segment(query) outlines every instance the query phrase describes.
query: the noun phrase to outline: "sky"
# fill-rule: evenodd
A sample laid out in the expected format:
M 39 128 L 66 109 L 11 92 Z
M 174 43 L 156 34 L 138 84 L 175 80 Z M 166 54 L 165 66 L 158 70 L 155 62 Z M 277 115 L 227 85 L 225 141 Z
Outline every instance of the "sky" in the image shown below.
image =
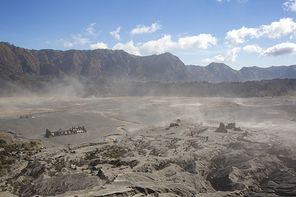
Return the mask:
M 178 57 L 187 65 L 194 65 L 205 66 L 212 62 L 224 63 L 236 70 L 246 67 L 256 66 L 260 67 L 281 66 L 287 66 L 296 64 L 296 0 L 166 0 L 26 0 L 0 0 L 0 41 L 7 42 L 19 47 L 38 50 L 43 49 L 66 50 L 74 49 L 81 50 L 109 49 L 116 50 L 124 50 L 131 54 L 142 56 L 169 52 Z

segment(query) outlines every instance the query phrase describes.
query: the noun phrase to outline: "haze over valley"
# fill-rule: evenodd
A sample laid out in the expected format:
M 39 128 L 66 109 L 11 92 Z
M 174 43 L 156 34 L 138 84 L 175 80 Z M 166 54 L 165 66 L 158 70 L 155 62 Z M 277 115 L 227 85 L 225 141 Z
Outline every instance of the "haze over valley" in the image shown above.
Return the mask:
M 296 196 L 296 63 L 296 24 L 295 20 L 296 0 L 259 1 L 239 0 L 177 1 L 171 0 L 129 1 L 123 0 L 101 1 L 57 1 L 28 1 L 13 0 L 1 2 L 0 11 L 0 76 L 0 197 L 20 196 L 93 197 L 175 197 L 180 196 L 193 197 L 259 197 Z
M 187 66 L 177 57 L 169 53 L 149 56 L 134 56 L 123 51 L 103 50 L 82 51 L 28 50 L 5 43 L 0 43 L 1 86 L 0 110 L 1 140 L 1 195 L 10 196 L 33 196 L 37 195 L 56 196 L 284 196 L 295 194 L 295 155 L 294 130 L 296 122 L 296 110 L 294 66 L 280 67 L 272 67 L 264 69 L 247 68 L 236 71 L 222 63 L 212 63 L 205 67 Z M 253 77 L 253 81 L 242 81 L 243 77 Z
M 235 96 L 240 97 L 293 95 L 296 75 L 296 65 L 277 67 L 261 68 L 253 67 L 243 68 L 238 71 L 234 70 L 222 63 L 212 63 L 205 67 L 197 66 L 187 66 L 177 57 L 169 53 L 149 56 L 137 56 L 129 54 L 124 51 L 102 49 L 82 51 L 78 50 L 61 51 L 49 50 L 29 50 L 14 46 L 10 44 L 1 42 L 0 45 L 0 78 L 2 86 L 1 90 L 2 96 L 9 96 L 27 94 L 45 95 L 76 96 L 88 97 L 93 96 Z

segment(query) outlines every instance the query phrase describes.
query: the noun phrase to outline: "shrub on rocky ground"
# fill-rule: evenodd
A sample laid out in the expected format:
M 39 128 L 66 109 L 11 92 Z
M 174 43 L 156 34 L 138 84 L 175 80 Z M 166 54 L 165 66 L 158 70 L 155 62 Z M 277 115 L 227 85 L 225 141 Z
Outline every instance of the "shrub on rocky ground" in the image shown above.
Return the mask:
M 113 158 L 119 158 L 123 156 L 124 154 L 128 152 L 125 148 L 116 146 L 112 146 L 110 149 L 106 150 L 106 152 L 102 153 L 103 158 L 104 157 Z

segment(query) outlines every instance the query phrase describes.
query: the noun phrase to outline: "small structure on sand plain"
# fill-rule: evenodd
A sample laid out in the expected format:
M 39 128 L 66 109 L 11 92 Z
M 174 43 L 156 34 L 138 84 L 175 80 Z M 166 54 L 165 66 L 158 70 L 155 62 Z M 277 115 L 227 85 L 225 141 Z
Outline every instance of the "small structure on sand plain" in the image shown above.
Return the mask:
M 87 131 L 84 127 L 79 125 L 76 129 L 76 127 L 73 127 L 67 130 L 64 130 L 60 129 L 56 131 L 52 132 L 48 129 L 46 129 L 46 133 L 45 136 L 49 138 L 50 137 L 52 137 L 64 135 L 69 135 L 81 133 L 86 133 Z

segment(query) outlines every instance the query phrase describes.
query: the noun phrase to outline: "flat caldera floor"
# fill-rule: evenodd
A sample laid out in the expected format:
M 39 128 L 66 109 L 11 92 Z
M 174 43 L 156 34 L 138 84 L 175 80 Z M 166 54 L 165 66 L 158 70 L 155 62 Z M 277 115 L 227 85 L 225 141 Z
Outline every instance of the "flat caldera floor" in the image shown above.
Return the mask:
M 101 98 L 86 98 L 64 97 L 57 98 L 33 97 L 29 98 L 16 97 L 12 98 L 0 98 L 0 131 L 9 131 L 30 139 L 39 139 L 43 140 L 45 146 L 51 147 L 58 146 L 77 146 L 82 144 L 97 143 L 104 142 L 108 136 L 117 135 L 121 135 L 139 130 L 146 127 L 166 126 L 177 119 L 190 123 L 197 124 L 202 124 L 205 126 L 219 126 L 220 122 L 228 123 L 235 122 L 239 127 L 257 130 L 263 130 L 275 136 L 275 140 L 279 138 L 287 140 L 291 140 L 295 135 L 292 128 L 295 128 L 296 110 L 296 98 L 292 97 L 266 98 L 234 98 L 182 97 L 123 97 Z M 88 132 L 82 134 L 66 135 L 48 138 L 45 137 L 45 131 L 48 129 L 53 132 L 60 129 L 65 130 L 83 125 Z
M 7 141 L 26 140 L 41 141 L 44 147 L 32 152 L 21 151 L 7 152 L 16 161 L 4 177 L 5 181 L 0 184 L 0 188 L 11 188 L 8 192 L 14 192 L 20 196 L 44 195 L 49 196 L 108 196 L 119 194 L 130 196 L 166 194 L 168 196 L 201 196 L 236 196 L 240 195 L 253 196 L 271 193 L 279 195 L 295 195 L 295 170 L 296 152 L 295 137 L 296 115 L 296 97 L 257 98 L 159 97 L 112 97 L 108 98 L 40 97 L 19 98 L 0 98 L 0 137 Z M 82 133 L 62 133 L 58 136 L 46 137 L 46 129 L 52 132 L 65 131 L 82 126 L 87 130 Z

